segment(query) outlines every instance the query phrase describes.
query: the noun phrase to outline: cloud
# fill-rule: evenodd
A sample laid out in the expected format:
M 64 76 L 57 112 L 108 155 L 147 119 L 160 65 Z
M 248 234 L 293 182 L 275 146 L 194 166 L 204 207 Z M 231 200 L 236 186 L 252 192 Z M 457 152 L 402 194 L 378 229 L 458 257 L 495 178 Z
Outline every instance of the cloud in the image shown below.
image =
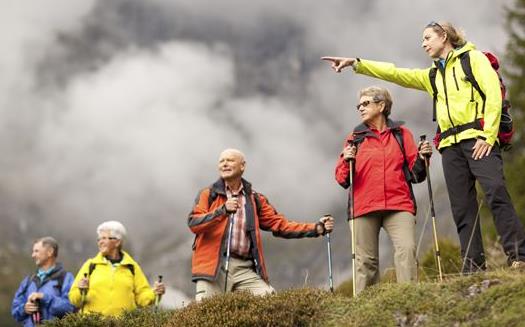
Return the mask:
M 445 19 L 464 27 L 469 38 L 481 48 L 501 52 L 506 40 L 502 25 L 502 15 L 495 15 L 507 1 L 444 1 L 440 2 L 386 1 L 351 2 L 338 0 L 320 2 L 288 1 L 220 1 L 116 0 L 90 1 L 56 0 L 44 3 L 5 0 L 0 3 L 0 42 L 3 48 L 0 65 L 3 76 L 0 82 L 0 148 L 4 154 L 0 183 L 11 216 L 16 219 L 51 222 L 82 237 L 92 239 L 96 225 L 106 219 L 122 220 L 129 228 L 132 239 L 141 240 L 166 230 L 173 231 L 171 237 L 184 243 L 192 240 L 185 224 L 195 193 L 216 178 L 216 161 L 220 150 L 236 146 L 247 154 L 248 165 L 246 176 L 282 212 L 300 220 L 312 220 L 327 212 L 343 215 L 346 195 L 333 181 L 333 167 L 344 136 L 359 120 L 353 108 L 359 88 L 374 84 L 388 86 L 394 97 L 393 117 L 406 120 L 416 135 L 434 131 L 430 116 L 430 101 L 427 95 L 350 73 L 336 75 L 318 58 L 322 55 L 351 55 L 394 62 L 401 66 L 424 67 L 430 63 L 420 48 L 421 28 L 431 20 Z M 433 159 L 435 179 L 442 181 L 438 159 Z M 148 251 L 140 240 L 136 245 L 138 252 Z M 445 205 L 440 213 L 450 214 Z

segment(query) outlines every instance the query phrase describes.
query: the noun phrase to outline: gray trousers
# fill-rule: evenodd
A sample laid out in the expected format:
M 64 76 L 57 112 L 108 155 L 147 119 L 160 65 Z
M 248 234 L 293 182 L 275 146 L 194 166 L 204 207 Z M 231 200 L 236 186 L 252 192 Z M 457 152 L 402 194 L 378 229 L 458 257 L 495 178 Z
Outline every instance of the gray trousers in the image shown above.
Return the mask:
M 502 158 L 498 144 L 494 146 L 489 156 L 478 160 L 472 158 L 472 148 L 476 142 L 473 138 L 445 148 L 442 152 L 442 164 L 453 215 L 460 241 L 462 258 L 466 258 L 466 265 L 462 268 L 465 273 L 486 269 L 485 259 L 478 215 L 478 206 L 475 182 L 478 181 L 485 194 L 487 203 L 493 215 L 496 229 L 501 238 L 503 248 L 508 257 L 509 265 L 512 261 L 519 260 L 525 261 L 525 234 L 523 226 L 516 213 L 505 185 Z
M 394 251 L 394 262 L 397 282 L 408 282 L 415 281 L 417 271 L 415 254 L 416 250 L 415 231 L 415 216 L 408 212 L 402 211 L 379 211 L 355 218 L 354 222 L 356 239 L 356 277 L 356 295 L 369 286 L 379 282 L 379 235 L 381 227 L 385 229 L 393 243 Z

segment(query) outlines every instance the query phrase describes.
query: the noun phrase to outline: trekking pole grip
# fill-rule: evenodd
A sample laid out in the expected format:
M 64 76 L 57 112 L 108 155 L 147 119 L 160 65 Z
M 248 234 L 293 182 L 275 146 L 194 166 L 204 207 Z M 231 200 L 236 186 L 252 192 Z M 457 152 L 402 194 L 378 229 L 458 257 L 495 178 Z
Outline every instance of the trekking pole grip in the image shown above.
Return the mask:
M 426 140 L 426 135 L 424 134 L 422 135 L 420 135 L 420 140 L 421 142 L 425 142 Z M 423 155 L 428 161 L 428 159 L 430 156 L 429 154 L 425 154 Z
M 355 144 L 354 140 L 347 140 L 347 145 L 351 146 L 351 147 L 355 146 Z M 355 158 L 349 158 L 351 159 L 346 159 L 347 162 L 354 162 L 355 160 Z

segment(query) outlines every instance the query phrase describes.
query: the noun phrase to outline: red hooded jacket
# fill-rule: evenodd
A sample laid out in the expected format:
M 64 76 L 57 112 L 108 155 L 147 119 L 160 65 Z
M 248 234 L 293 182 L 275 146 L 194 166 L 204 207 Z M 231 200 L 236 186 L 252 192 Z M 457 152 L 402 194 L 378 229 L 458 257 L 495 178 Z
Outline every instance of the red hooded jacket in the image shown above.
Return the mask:
M 343 146 L 347 145 L 350 140 L 356 142 L 358 149 L 356 154 L 353 190 L 354 194 L 354 217 L 362 216 L 372 212 L 386 210 L 407 211 L 415 214 L 416 208 L 403 168 L 405 160 L 399 143 L 394 134 L 395 129 L 402 136 L 410 177 L 413 183 L 424 181 L 426 174 L 424 160 L 418 157 L 418 150 L 412 134 L 407 128 L 403 127 L 401 122 L 395 122 L 387 120 L 387 129 L 383 132 L 369 129 L 366 125 L 362 124 L 356 127 L 353 132 L 348 135 Z M 342 152 L 336 165 L 335 176 L 338 183 L 344 188 L 348 188 L 350 184 L 349 177 L 349 164 L 344 160 Z

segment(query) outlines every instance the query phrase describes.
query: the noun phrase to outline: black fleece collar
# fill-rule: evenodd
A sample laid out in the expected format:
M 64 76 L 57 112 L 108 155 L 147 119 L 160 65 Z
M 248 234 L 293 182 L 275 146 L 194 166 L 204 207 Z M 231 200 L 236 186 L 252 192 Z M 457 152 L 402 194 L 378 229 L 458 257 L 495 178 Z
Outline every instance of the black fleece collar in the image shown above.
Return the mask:
M 226 188 L 224 180 L 220 177 L 212 186 L 212 191 L 217 192 L 215 193 L 220 194 L 226 196 Z M 243 189 L 246 195 L 250 195 L 252 192 L 252 188 L 251 183 L 242 178 L 241 180 L 243 187 Z

